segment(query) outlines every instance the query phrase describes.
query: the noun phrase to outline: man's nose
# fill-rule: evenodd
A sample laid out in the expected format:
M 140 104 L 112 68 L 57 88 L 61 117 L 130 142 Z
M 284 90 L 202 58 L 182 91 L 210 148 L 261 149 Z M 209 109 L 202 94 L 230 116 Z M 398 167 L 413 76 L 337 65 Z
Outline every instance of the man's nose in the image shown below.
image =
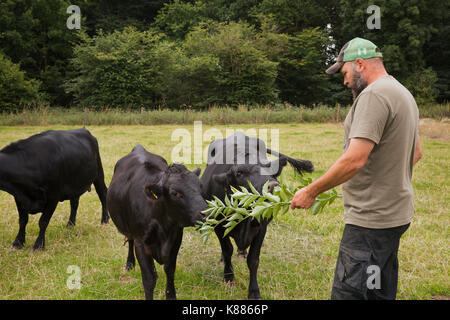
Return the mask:
M 344 86 L 348 87 L 349 81 L 345 79 L 344 80 Z

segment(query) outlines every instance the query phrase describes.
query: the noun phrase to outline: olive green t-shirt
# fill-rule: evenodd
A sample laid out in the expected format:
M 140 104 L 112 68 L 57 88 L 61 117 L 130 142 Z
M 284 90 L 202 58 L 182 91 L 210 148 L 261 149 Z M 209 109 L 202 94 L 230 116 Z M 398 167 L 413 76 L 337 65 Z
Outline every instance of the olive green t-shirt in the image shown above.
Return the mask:
M 344 214 L 346 223 L 369 228 L 389 228 L 404 225 L 411 222 L 414 210 L 414 197 L 411 179 L 412 175 L 414 154 L 418 133 L 419 112 L 415 101 L 411 93 L 392 76 L 385 76 L 378 79 L 366 87 L 356 99 L 345 121 L 344 152 L 352 138 L 366 138 L 376 143 L 366 163 L 350 180 L 343 184 Z

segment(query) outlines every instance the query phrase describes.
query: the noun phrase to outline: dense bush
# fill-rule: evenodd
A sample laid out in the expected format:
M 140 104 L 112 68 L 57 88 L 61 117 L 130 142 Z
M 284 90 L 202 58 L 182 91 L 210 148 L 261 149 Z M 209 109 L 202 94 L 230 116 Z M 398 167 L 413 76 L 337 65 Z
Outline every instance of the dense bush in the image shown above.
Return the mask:
M 188 34 L 184 44 L 181 48 L 169 40 L 161 40 L 162 36 L 150 31 L 139 32 L 134 28 L 125 28 L 123 32 L 116 31 L 111 34 L 100 34 L 91 38 L 84 36 L 81 44 L 75 47 L 72 66 L 76 71 L 76 76 L 65 83 L 67 92 L 73 94 L 77 102 L 83 105 L 96 105 L 116 107 L 165 106 L 177 107 L 183 105 L 198 107 L 205 107 L 212 104 L 227 104 L 236 106 L 240 103 L 253 104 L 261 104 L 273 102 L 277 99 L 277 91 L 275 87 L 275 80 L 277 76 L 277 63 L 269 60 L 263 51 L 258 48 L 257 33 L 253 28 L 245 24 L 232 23 L 222 24 L 201 25 Z
M 203 59 L 217 59 L 217 69 L 211 77 L 211 82 L 198 89 L 207 91 L 209 96 L 208 102 L 219 104 L 228 104 L 234 106 L 241 104 L 263 104 L 272 102 L 277 100 L 277 90 L 275 86 L 275 82 L 277 75 L 277 63 L 269 60 L 266 55 L 258 46 L 258 35 L 254 28 L 246 24 L 230 22 L 230 24 L 220 23 L 204 25 L 196 28 L 187 35 L 184 47 L 185 52 L 188 57 Z
M 366 23 L 370 15 L 366 1 L 335 0 L 170 0 L 85 0 L 73 3 L 81 8 L 81 30 L 67 29 L 66 22 L 71 13 L 67 13 L 70 0 L 1 0 L 0 5 L 0 48 L 12 63 L 19 65 L 25 79 L 38 80 L 41 95 L 53 106 L 128 107 L 182 107 L 203 108 L 214 104 L 234 106 L 241 104 L 285 104 L 313 106 L 318 104 L 343 105 L 352 103 L 351 91 L 342 86 L 342 75 L 327 76 L 324 71 L 334 60 L 343 44 L 357 36 L 369 39 L 380 47 L 387 70 L 410 90 L 421 105 L 436 102 L 445 103 L 450 97 L 449 55 L 449 2 L 441 1 L 430 5 L 424 1 L 408 0 L 400 1 L 383 1 L 377 4 L 382 10 L 381 29 L 369 29 Z M 13 101 L 19 109 L 21 101 L 30 101 L 26 94 Z
M 10 59 L 0 52 L 0 112 L 16 110 L 22 106 L 39 100 L 39 81 L 26 79 L 25 72 L 20 70 L 20 66 L 11 62 Z
M 160 36 L 149 31 L 140 32 L 130 27 L 121 32 L 117 31 L 111 34 L 100 34 L 91 38 L 85 35 L 82 38 L 83 42 L 74 48 L 74 57 L 71 61 L 72 66 L 76 73 L 74 78 L 67 81 L 65 85 L 67 92 L 73 94 L 78 104 L 85 105 L 91 105 L 121 107 L 150 105 L 156 97 L 158 89 L 158 79 L 162 76 L 154 53 L 154 49 Z

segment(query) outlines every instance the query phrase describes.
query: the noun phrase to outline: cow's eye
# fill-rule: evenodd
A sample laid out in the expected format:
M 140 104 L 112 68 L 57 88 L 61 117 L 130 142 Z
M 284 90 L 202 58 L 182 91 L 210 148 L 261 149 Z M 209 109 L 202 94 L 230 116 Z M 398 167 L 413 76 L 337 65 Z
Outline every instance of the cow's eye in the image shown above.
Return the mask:
M 236 174 L 237 177 L 241 177 L 243 175 L 242 171 L 237 171 Z
M 179 198 L 182 198 L 183 196 L 181 193 L 174 190 L 171 191 L 172 196 Z

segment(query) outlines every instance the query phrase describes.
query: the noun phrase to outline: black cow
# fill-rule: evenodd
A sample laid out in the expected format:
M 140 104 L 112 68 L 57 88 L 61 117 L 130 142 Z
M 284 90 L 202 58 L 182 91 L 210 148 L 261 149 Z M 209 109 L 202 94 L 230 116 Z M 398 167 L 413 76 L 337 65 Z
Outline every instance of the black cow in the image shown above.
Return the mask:
M 312 172 L 313 168 L 312 162 L 305 160 L 296 160 L 266 148 L 262 140 L 245 136 L 241 131 L 225 139 L 216 139 L 210 144 L 208 152 L 208 164 L 201 178 L 203 189 L 203 197 L 208 200 L 216 196 L 223 201 L 226 194 L 231 194 L 230 186 L 243 186 L 248 188 L 248 180 L 260 193 L 264 184 L 268 181 L 270 193 L 278 183 L 276 179 L 281 173 L 284 166 L 289 162 L 299 174 L 303 171 Z M 233 249 L 230 237 L 234 238 L 239 251 L 244 252 L 250 246 L 247 258 L 247 263 L 250 273 L 250 279 L 248 295 L 248 299 L 260 299 L 260 293 L 257 281 L 257 272 L 261 247 L 266 233 L 267 227 L 271 220 L 266 219 L 256 220 L 246 219 L 237 226 L 224 238 L 224 222 L 215 228 L 215 232 L 220 242 L 224 264 L 224 280 L 228 283 L 234 283 L 234 274 L 231 260 Z M 267 161 L 266 153 L 280 157 L 272 162 Z
M 94 185 L 102 204 L 102 214 L 101 223 L 107 223 L 109 219 L 106 208 L 106 200 L 107 188 L 104 182 L 104 174 L 97 140 L 87 129 L 76 129 L 78 130 L 56 131 L 50 130 L 13 143 L 0 150 L 0 190 L 4 190 L 14 196 L 19 214 L 19 232 L 11 247 L 21 249 L 25 242 L 25 231 L 28 220 L 28 214 L 34 214 L 42 212 L 39 222 L 39 235 L 32 250 L 45 249 L 45 232 L 51 218 L 59 202 L 70 200 L 71 210 L 68 226 L 75 225 L 76 215 L 80 196 L 87 191 Z
M 134 246 L 141 270 L 142 278 L 146 299 L 153 299 L 153 293 L 157 277 L 153 259 L 164 265 L 164 269 L 167 276 L 166 293 L 166 299 L 177 299 L 174 284 L 174 277 L 177 255 L 181 244 L 184 227 L 194 226 L 196 222 L 203 219 L 201 212 L 207 207 L 201 193 L 201 186 L 199 178 L 200 168 L 191 172 L 184 166 L 180 164 L 168 165 L 164 158 L 146 151 L 142 146 L 138 145 L 127 155 L 117 162 L 107 196 L 107 205 L 109 213 L 119 232 L 125 235 L 129 242 L 129 250 L 127 262 L 127 269 L 133 268 L 135 263 L 133 250 Z

